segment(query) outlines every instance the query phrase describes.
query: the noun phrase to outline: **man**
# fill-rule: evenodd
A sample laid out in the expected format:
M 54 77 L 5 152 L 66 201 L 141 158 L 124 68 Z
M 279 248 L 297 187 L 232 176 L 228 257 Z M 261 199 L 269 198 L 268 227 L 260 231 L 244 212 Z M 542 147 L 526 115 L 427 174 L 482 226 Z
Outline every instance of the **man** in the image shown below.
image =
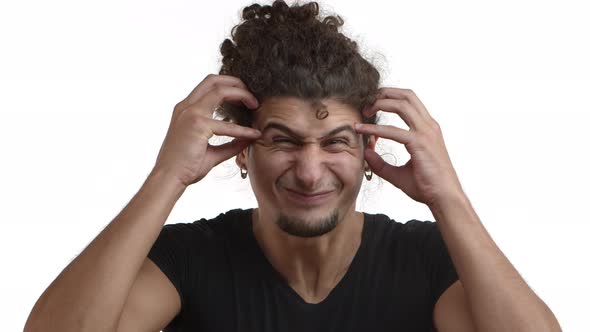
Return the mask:
M 224 65 L 219 75 L 208 75 L 174 110 L 169 129 L 151 174 L 129 204 L 58 277 L 37 301 L 24 330 L 29 331 L 157 331 L 393 331 L 559 331 L 559 325 L 550 310 L 530 289 L 487 234 L 462 189 L 447 152 L 439 125 L 411 90 L 387 87 L 377 89 L 378 72 L 357 53 L 356 46 L 336 31 L 341 22 L 317 19 L 317 4 L 290 7 L 278 0 L 270 6 L 252 5 L 243 10 L 244 23 L 232 34 L 236 43 L 227 40 L 221 45 Z M 199 182 L 215 165 L 234 156 L 243 178 L 249 178 L 258 203 L 256 209 L 228 211 L 213 219 L 163 226 L 173 206 L 188 186 Z M 375 215 L 354 211 L 363 176 L 370 181 L 373 172 L 432 210 L 436 223 L 413 220 L 403 225 L 379 214 Z M 377 137 L 404 143 L 412 159 L 401 168 L 385 163 L 374 150 Z M 376 124 L 375 113 L 379 111 L 397 113 L 411 130 Z M 234 141 L 217 147 L 208 143 L 213 134 L 235 137 Z M 215 109 L 231 121 L 213 119 Z

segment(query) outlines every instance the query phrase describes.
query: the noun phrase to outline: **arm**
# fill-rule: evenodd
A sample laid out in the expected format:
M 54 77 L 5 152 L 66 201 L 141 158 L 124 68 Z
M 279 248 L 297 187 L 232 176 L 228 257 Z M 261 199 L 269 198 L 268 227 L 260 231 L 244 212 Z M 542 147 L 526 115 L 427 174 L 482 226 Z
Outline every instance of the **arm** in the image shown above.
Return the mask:
M 396 166 L 386 163 L 374 150 L 374 143 L 365 150 L 365 159 L 375 173 L 401 190 L 416 201 L 426 204 L 433 213 L 458 274 L 460 281 L 445 291 L 435 306 L 434 314 L 438 328 L 455 331 L 470 329 L 472 320 L 478 331 L 560 331 L 559 325 L 552 312 L 531 290 L 496 245 L 483 226 L 462 189 L 460 182 L 448 154 L 439 123 L 434 120 L 424 105 L 412 90 L 395 88 L 380 88 L 374 103 L 362 111 L 365 117 L 370 117 L 380 110 L 398 114 L 411 129 L 407 131 L 397 127 L 366 124 L 357 124 L 357 132 L 390 139 L 403 144 L 412 157 L 404 166 Z M 453 324 L 453 317 L 460 317 L 458 324 Z M 468 307 L 473 314 L 469 318 Z M 454 311 L 451 316 L 446 314 Z
M 141 328 L 134 317 L 149 317 L 150 324 L 163 324 L 167 317 L 178 311 L 179 295 L 171 290 L 172 285 L 147 257 L 174 205 L 188 186 L 199 181 L 215 166 L 240 152 L 261 135 L 259 131 L 223 121 L 212 119 L 214 108 L 225 101 L 241 101 L 250 108 L 258 108 L 258 102 L 242 81 L 235 77 L 224 75 L 209 75 L 182 101 L 176 105 L 167 134 L 158 155 L 154 168 L 139 191 L 121 212 L 89 245 L 80 255 L 68 265 L 44 292 L 33 308 L 25 327 L 25 331 L 116 331 L 120 322 L 124 328 Z M 214 135 L 232 136 L 236 138 L 231 142 L 216 146 L 209 145 L 208 140 Z M 164 304 L 149 300 L 159 298 Z
M 168 216 L 184 189 L 177 181 L 172 181 L 162 173 L 154 173 L 149 176 L 139 191 L 115 219 L 90 243 L 87 248 L 68 265 L 43 293 L 34 306 L 25 326 L 25 331 L 86 331 L 90 330 L 115 331 L 126 301 L 139 271 Z
M 496 245 L 482 224 L 465 194 L 461 192 L 429 206 L 438 225 L 461 282 L 466 300 L 470 307 L 474 324 L 478 331 L 561 331 L 558 321 L 550 309 L 529 287 L 509 261 Z M 464 303 L 465 299 L 458 298 L 457 303 Z

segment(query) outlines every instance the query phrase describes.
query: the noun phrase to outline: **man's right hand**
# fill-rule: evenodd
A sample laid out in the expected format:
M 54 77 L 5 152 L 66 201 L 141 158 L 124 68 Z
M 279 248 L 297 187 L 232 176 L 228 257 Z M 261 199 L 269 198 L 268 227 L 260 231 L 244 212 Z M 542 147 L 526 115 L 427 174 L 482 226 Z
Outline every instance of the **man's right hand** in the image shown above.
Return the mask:
M 250 109 L 257 109 L 260 105 L 254 96 L 239 78 L 227 75 L 216 75 L 210 74 L 183 100 L 175 106 L 169 128 L 159 153 L 152 173 L 160 171 L 176 179 L 186 187 L 201 180 L 213 167 L 237 154 L 262 134 L 258 130 L 219 120 L 212 119 L 215 109 L 225 101 L 233 103 L 242 103 Z M 218 135 L 236 137 L 233 141 L 218 146 L 210 145 L 208 141 L 214 135 Z

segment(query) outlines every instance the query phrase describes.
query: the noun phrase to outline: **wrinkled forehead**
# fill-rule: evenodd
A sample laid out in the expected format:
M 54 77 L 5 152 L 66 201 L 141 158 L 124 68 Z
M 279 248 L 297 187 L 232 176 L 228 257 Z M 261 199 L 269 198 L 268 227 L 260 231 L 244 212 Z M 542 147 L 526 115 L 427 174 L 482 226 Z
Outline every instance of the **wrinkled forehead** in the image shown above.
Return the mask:
M 292 127 L 300 129 L 327 128 L 340 125 L 346 123 L 351 125 L 356 122 L 361 122 L 361 117 L 360 112 L 351 106 L 340 102 L 334 99 L 323 99 L 314 105 L 309 101 L 294 97 L 272 97 L 263 101 L 261 105 L 255 113 L 253 127 L 261 129 L 269 122 L 280 122 Z

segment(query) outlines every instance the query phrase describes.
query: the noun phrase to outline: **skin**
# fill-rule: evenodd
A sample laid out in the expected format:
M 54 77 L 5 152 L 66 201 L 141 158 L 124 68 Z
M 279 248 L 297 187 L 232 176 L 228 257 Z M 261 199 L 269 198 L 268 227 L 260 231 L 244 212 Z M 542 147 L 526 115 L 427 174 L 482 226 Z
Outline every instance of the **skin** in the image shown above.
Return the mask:
M 342 278 L 351 262 L 360 244 L 364 216 L 355 210 L 356 200 L 367 164 L 364 160 L 365 148 L 362 143 L 362 135 L 354 131 L 354 124 L 362 121 L 358 110 L 331 99 L 323 99 L 329 114 L 325 119 L 317 119 L 315 110 L 306 101 L 292 97 L 274 97 L 264 101 L 256 112 L 253 127 L 261 131 L 262 136 L 237 156 L 236 163 L 248 172 L 251 184 L 259 205 L 253 215 L 253 231 L 260 246 L 269 261 L 295 291 L 307 302 L 314 303 L 322 301 Z M 281 218 L 307 233 L 307 237 L 289 233 L 278 223 Z M 308 197 L 302 199 L 292 191 L 307 194 L 329 192 L 311 203 Z M 327 220 L 333 215 L 337 215 L 335 222 L 329 227 Z M 366 149 L 374 149 L 375 139 L 370 139 Z M 331 135 L 327 134 L 336 128 L 347 128 Z
M 321 302 L 342 278 L 359 247 L 362 228 L 362 215 L 354 210 L 356 196 L 360 187 L 363 165 L 417 201 L 426 204 L 432 211 L 460 279 L 442 294 L 433 310 L 433 320 L 437 331 L 562 331 L 553 313 L 529 287 L 487 233 L 462 188 L 447 151 L 440 127 L 413 91 L 408 89 L 390 88 L 379 89 L 375 102 L 361 113 L 367 118 L 379 111 L 397 113 L 410 129 L 406 130 L 394 126 L 359 124 L 361 117 L 357 111 L 331 100 L 324 100 L 330 115 L 320 121 L 308 104 L 295 98 L 276 98 L 263 101 L 261 105 L 238 78 L 222 75 L 209 75 L 175 108 L 169 130 L 159 153 L 154 170 L 182 191 L 205 176 L 211 168 L 237 154 L 236 163 L 249 171 L 252 185 L 260 207 L 253 212 L 253 229 L 256 239 L 269 261 L 295 291 L 308 303 Z M 257 109 L 253 129 L 210 118 L 213 111 L 222 101 L 241 103 L 251 109 Z M 411 157 L 405 165 L 395 166 L 387 163 L 373 150 L 377 136 L 404 144 Z M 325 134 L 342 125 L 352 125 L 358 134 L 373 135 L 367 148 L 353 144 L 334 150 Z M 284 124 L 300 137 L 293 143 L 270 141 L 255 127 L 263 130 L 270 120 Z M 311 193 L 330 191 L 319 203 L 293 194 L 287 190 Z M 235 137 L 234 141 L 218 146 L 209 145 L 208 141 L 214 134 Z M 106 300 L 91 312 L 103 313 L 114 306 Z M 334 228 L 326 227 L 326 217 L 338 215 Z M 286 219 L 299 228 L 281 227 L 277 221 Z M 112 284 L 111 275 L 99 281 Z
M 171 125 L 160 152 L 154 170 L 182 189 L 200 180 L 217 164 L 237 154 L 236 163 L 249 171 L 252 185 L 260 206 L 254 211 L 253 228 L 258 243 L 272 265 L 305 301 L 315 303 L 322 301 L 342 278 L 359 246 L 362 229 L 362 216 L 354 208 L 362 177 L 363 159 L 373 172 L 419 202 L 426 204 L 433 213 L 460 279 L 442 294 L 434 309 L 433 318 L 437 331 L 562 331 L 553 313 L 529 287 L 494 242 L 479 219 L 462 188 L 447 151 L 440 127 L 413 91 L 408 89 L 390 88 L 379 89 L 375 102 L 362 112 L 367 118 L 379 111 L 397 113 L 408 126 L 409 131 L 393 126 L 361 124 L 359 112 L 330 100 L 324 100 L 330 116 L 322 120 L 316 119 L 314 111 L 303 101 L 295 99 L 272 99 L 264 101 L 262 106 L 238 78 L 222 75 L 209 75 L 189 96 L 175 107 Z M 286 122 L 300 137 L 295 145 L 266 141 L 258 130 L 212 119 L 213 110 L 222 100 L 242 103 L 251 109 L 257 109 L 254 126 L 262 129 L 271 119 Z M 367 148 L 355 144 L 335 151 L 323 136 L 343 124 L 354 125 L 358 134 L 373 135 Z M 373 150 L 377 136 L 404 144 L 411 157 L 405 165 L 395 166 L 387 163 Z M 280 211 L 296 225 L 315 230 L 316 237 L 293 236 L 279 226 Z M 333 191 L 316 205 L 303 198 L 295 199 L 286 189 L 307 192 Z M 211 146 L 207 140 L 214 135 L 233 136 L 235 140 L 220 146 Z M 334 211 L 339 216 L 334 229 L 320 227 Z M 103 313 L 110 305 L 92 311 Z M 103 282 L 112 283 L 110 275 Z
M 240 79 L 231 76 L 210 74 L 187 97 L 175 106 L 169 128 L 152 171 L 141 189 L 126 207 L 52 283 L 37 302 L 26 323 L 25 331 L 79 331 L 94 327 L 98 330 L 160 330 L 182 309 L 178 293 L 156 266 L 146 260 L 146 256 L 176 202 L 189 185 L 199 182 L 215 165 L 238 154 L 238 165 L 248 169 L 260 206 L 254 214 L 254 231 L 259 244 L 273 266 L 307 302 L 316 303 L 325 298 L 346 271 L 359 245 L 362 228 L 361 215 L 354 210 L 354 200 L 359 190 L 363 157 L 372 171 L 417 201 L 427 204 L 436 220 L 460 279 L 443 293 L 434 307 L 433 320 L 437 331 L 562 331 L 557 320 L 547 305 L 533 292 L 490 237 L 461 188 L 445 147 L 440 127 L 414 93 L 409 89 L 381 88 L 374 104 L 364 111 L 366 118 L 378 111 L 398 113 L 411 130 L 404 130 L 393 126 L 363 125 L 356 132 L 385 138 L 404 144 L 411 156 L 407 164 L 399 167 L 387 164 L 374 150 L 375 137 L 364 150 L 359 146 L 333 151 L 326 139 L 318 140 L 338 124 L 359 121 L 360 117 L 345 106 L 326 101 L 330 115 L 320 122 L 306 111 L 306 104 L 299 100 L 267 101 L 256 119 L 255 125 L 262 125 L 265 118 L 286 121 L 302 136 L 295 148 L 280 148 L 263 140 L 260 131 L 212 118 L 214 110 L 222 102 L 241 103 L 250 109 L 259 109 L 259 103 Z M 323 229 L 323 235 L 305 238 L 287 233 L 275 222 L 280 210 L 295 218 L 291 221 L 304 226 L 322 225 L 326 216 L 336 211 L 339 217 L 334 229 Z M 302 206 L 292 202 L 286 206 L 286 188 L 313 192 L 334 188 L 334 193 L 319 206 Z M 214 135 L 235 137 L 233 141 L 217 146 L 207 142 Z
M 357 125 L 357 132 L 374 135 L 403 144 L 411 157 L 404 166 L 396 166 L 386 163 L 374 150 L 365 149 L 365 158 L 372 170 L 379 176 L 401 190 L 416 201 L 426 204 L 433 214 L 460 279 L 442 294 L 435 306 L 433 318 L 436 329 L 442 331 L 561 331 L 558 321 L 548 307 L 530 288 L 495 243 L 481 222 L 462 187 L 450 159 L 439 123 L 435 121 L 417 95 L 411 89 L 381 88 L 374 104 L 362 112 L 368 117 L 379 111 L 397 113 L 408 126 L 409 130 L 391 126 L 365 124 Z

